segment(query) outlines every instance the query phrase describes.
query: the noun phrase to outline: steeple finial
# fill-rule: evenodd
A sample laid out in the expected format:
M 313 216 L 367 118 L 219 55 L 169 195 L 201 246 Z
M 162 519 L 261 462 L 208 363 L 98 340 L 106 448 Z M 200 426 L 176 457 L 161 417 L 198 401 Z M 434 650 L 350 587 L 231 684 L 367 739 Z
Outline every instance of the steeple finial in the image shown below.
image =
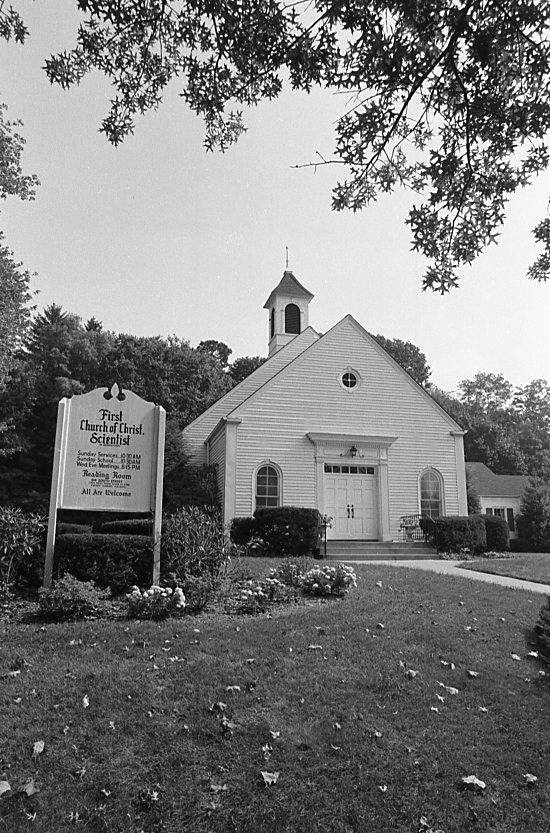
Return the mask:
M 286 268 L 288 271 L 289 265 L 289 251 L 288 246 L 285 247 L 286 251 Z

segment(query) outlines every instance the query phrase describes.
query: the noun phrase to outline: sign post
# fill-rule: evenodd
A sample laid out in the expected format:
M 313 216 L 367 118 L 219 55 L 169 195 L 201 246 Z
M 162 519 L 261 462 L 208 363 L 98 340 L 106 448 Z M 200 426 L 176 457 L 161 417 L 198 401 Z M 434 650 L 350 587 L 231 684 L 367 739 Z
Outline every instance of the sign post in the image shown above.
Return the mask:
M 128 391 L 122 392 L 116 383 L 108 390 L 98 388 L 85 394 L 63 399 L 59 401 L 50 501 L 49 519 L 44 576 L 44 587 L 50 587 L 52 578 L 57 514 L 59 508 L 94 511 L 153 512 L 153 583 L 158 583 L 160 576 L 160 558 L 164 446 L 165 438 L 165 409 Z

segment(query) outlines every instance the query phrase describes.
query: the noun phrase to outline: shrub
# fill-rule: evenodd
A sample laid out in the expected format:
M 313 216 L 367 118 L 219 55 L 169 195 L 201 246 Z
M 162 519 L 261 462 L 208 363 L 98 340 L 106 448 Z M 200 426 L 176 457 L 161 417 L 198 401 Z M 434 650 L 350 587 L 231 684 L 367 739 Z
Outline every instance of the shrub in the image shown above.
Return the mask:
M 92 581 L 80 581 L 70 574 L 66 575 L 54 582 L 51 589 L 39 589 L 39 615 L 43 618 L 58 621 L 96 615 L 102 611 L 107 593 L 98 589 Z
M 134 518 L 128 519 L 111 521 L 101 524 L 100 532 L 106 534 L 117 534 L 132 535 L 153 536 L 153 521 L 149 518 Z
M 55 566 L 57 575 L 70 572 L 79 579 L 93 581 L 103 588 L 110 587 L 114 594 L 125 592 L 133 585 L 147 586 L 151 580 L 153 564 L 153 554 L 151 539 L 139 535 L 67 534 L 57 538 L 55 553 Z
M 538 552 L 550 552 L 550 486 L 542 480 L 532 478 L 525 490 L 521 505 L 521 512 L 517 520 L 518 537 L 528 543 L 529 551 Z
M 209 508 L 219 509 L 219 498 L 217 468 L 212 465 L 193 466 L 186 461 L 182 461 L 165 473 L 164 482 L 163 497 L 164 511 L 168 514 L 175 513 L 183 507 L 196 506 L 204 509 Z
M 434 519 L 428 516 L 421 516 L 419 520 L 419 525 L 426 541 L 434 545 L 435 545 L 435 540 L 436 528 Z
M 31 514 L 26 514 L 17 508 L 7 507 L 0 507 L 0 587 L 8 587 L 12 585 L 36 585 L 40 583 L 44 557 L 43 547 L 46 527 L 46 518 Z
M 257 536 L 263 540 L 267 555 L 276 556 L 293 556 L 310 554 L 319 550 L 322 529 L 321 516 L 317 509 L 289 506 L 273 508 L 259 508 L 254 512 Z
M 240 613 L 251 614 L 255 614 L 263 612 L 272 604 L 276 602 L 285 602 L 290 600 L 288 589 L 282 582 L 275 578 L 271 577 L 265 578 L 251 579 L 240 582 L 237 587 L 236 611 Z
M 314 562 L 306 556 L 297 560 L 286 559 L 276 568 L 270 569 L 270 576 L 277 579 L 286 585 L 292 587 L 300 588 L 302 584 L 305 573 L 314 568 Z
M 510 544 L 509 527 L 506 519 L 498 516 L 482 515 L 485 524 L 486 536 L 486 545 L 488 550 L 499 552 L 505 552 L 510 550 Z
M 173 586 L 174 591 L 180 585 L 185 597 L 185 609 L 187 614 L 196 614 L 200 612 L 205 608 L 209 601 L 215 588 L 215 584 L 210 575 L 200 576 L 186 575 L 181 582 L 178 582 L 174 574 L 172 574 L 168 583 Z
M 131 592 L 126 596 L 128 603 L 128 614 L 129 618 L 160 620 L 181 615 L 185 608 L 186 602 L 183 590 L 179 587 L 173 588 L 164 588 L 154 585 L 142 592 L 137 586 L 132 587 Z
M 83 524 L 62 522 L 57 524 L 56 532 L 57 536 L 67 534 L 92 534 L 92 526 Z
M 316 596 L 342 595 L 348 592 L 351 587 L 356 587 L 357 581 L 354 570 L 350 566 L 338 564 L 335 567 L 326 565 L 322 566 L 317 566 L 307 572 L 303 577 L 301 587 L 304 594 Z
M 534 628 L 537 645 L 541 654 L 546 660 L 550 662 L 550 597 L 549 595 L 547 602 L 541 609 L 538 621 Z
M 256 522 L 254 517 L 234 517 L 231 523 L 230 532 L 230 538 L 232 542 L 239 546 L 246 546 L 252 539 L 256 537 Z
M 476 515 L 470 516 L 447 516 L 434 519 L 435 535 L 435 542 L 438 552 L 449 553 L 459 553 L 466 550 L 472 553 L 480 553 L 486 549 L 486 537 L 484 517 Z
M 163 574 L 168 575 L 174 573 L 180 583 L 188 575 L 200 576 L 209 575 L 213 578 L 218 577 L 229 559 L 230 546 L 219 517 L 196 507 L 183 507 L 163 523 L 161 548 Z

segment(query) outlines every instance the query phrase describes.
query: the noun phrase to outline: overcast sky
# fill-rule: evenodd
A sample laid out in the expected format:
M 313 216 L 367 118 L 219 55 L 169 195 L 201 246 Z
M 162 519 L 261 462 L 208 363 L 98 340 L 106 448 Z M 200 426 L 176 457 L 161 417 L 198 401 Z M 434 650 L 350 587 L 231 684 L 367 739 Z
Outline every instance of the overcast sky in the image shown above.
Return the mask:
M 45 57 L 73 45 L 78 18 L 68 2 L 42 0 L 23 12 L 31 33 L 26 46 L 0 45 L 1 95 L 9 108 L 7 117 L 23 119 L 26 142 L 24 170 L 36 173 L 42 183 L 33 204 L 10 199 L 2 207 L 1 227 L 16 256 L 36 277 L 40 309 L 53 301 L 86 319 L 95 315 L 107 329 L 141 335 L 175 334 L 195 345 L 208 337 L 228 343 L 234 356 L 267 354 L 268 319 L 263 304 L 284 271 L 286 245 L 294 274 L 315 296 L 310 306 L 310 324 L 323 333 L 349 312 L 369 331 L 412 341 L 424 351 L 432 370 L 432 381 L 448 391 L 479 371 L 501 372 L 516 385 L 550 375 L 550 286 L 527 281 L 525 274 L 537 251 L 529 231 L 547 211 L 550 181 L 548 174 L 512 201 L 500 242 L 464 273 L 460 288 L 445 296 L 420 291 L 425 259 L 410 251 L 410 234 L 404 223 L 410 198 L 401 192 L 388 196 L 357 215 L 331 212 L 331 190 L 341 169 L 294 169 L 293 165 L 313 160 L 317 150 L 329 157 L 334 145 L 333 126 L 347 99 L 319 91 L 311 96 L 287 94 L 248 113 L 248 132 L 226 154 L 205 154 L 202 124 L 171 88 L 159 111 L 139 119 L 134 136 L 115 150 L 97 129 L 107 111 L 110 89 L 106 80 L 97 74 L 68 92 L 50 85 L 42 69 Z

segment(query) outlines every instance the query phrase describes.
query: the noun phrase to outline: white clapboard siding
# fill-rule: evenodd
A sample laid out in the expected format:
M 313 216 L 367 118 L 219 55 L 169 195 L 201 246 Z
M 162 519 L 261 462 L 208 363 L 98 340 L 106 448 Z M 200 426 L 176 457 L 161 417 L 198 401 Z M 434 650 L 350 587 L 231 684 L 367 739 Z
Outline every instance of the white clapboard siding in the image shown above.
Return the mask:
M 351 317 L 347 316 L 266 385 L 233 411 L 232 416 L 242 418 L 237 432 L 236 515 L 248 515 L 253 509 L 253 488 L 254 472 L 262 461 L 270 459 L 283 471 L 283 503 L 307 506 L 317 506 L 313 445 L 305 435 L 310 432 L 326 432 L 344 434 L 397 436 L 397 440 L 389 448 L 388 459 L 391 535 L 397 536 L 400 515 L 418 512 L 418 476 L 425 467 L 434 466 L 444 479 L 445 511 L 450 515 L 458 512 L 458 490 L 454 437 L 449 433 L 459 427 L 429 396 L 414 383 Z M 351 391 L 344 389 L 339 380 L 348 368 L 360 375 L 360 385 Z
M 222 423 L 219 429 L 211 438 L 209 442 L 209 449 L 208 460 L 209 464 L 215 466 L 217 471 L 217 476 L 218 492 L 220 504 L 223 508 L 225 496 L 225 452 L 226 448 L 225 444 L 226 426 Z
M 205 441 L 217 425 L 221 418 L 225 416 L 284 368 L 298 355 L 319 337 L 313 328 L 309 327 L 282 348 L 256 370 L 217 401 L 183 430 L 182 434 L 186 449 L 193 463 L 204 463 L 206 459 L 206 452 Z

